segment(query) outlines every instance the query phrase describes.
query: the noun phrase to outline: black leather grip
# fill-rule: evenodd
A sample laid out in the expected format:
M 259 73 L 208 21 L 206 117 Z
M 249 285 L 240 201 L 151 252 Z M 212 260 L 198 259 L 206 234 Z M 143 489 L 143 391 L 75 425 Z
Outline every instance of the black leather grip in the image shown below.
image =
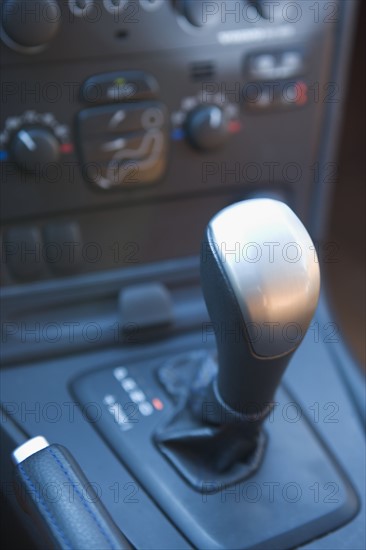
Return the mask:
M 51 547 L 64 550 L 71 550 L 78 549 L 82 550 L 127 549 L 132 548 L 112 519 L 80 468 L 67 449 L 59 445 L 51 445 L 30 456 L 16 466 L 16 484 L 22 507 L 29 513 L 41 528 Z M 44 539 L 40 545 L 44 547 Z
M 247 414 L 251 412 L 260 418 L 264 418 L 265 413 L 273 399 L 283 373 L 293 353 L 269 359 L 256 356 L 250 342 L 251 338 L 239 306 L 238 301 L 220 258 L 209 225 L 203 238 L 201 257 L 201 280 L 203 293 L 208 311 L 212 322 L 217 344 L 219 369 L 217 382 L 219 395 L 224 403 L 234 410 L 242 414 Z

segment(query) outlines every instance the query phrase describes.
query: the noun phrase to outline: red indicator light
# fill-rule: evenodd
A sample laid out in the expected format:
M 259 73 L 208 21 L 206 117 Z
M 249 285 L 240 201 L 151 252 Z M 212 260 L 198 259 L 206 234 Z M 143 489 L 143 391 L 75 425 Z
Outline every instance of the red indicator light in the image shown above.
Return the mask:
M 60 145 L 60 149 L 61 153 L 65 154 L 73 152 L 73 144 L 71 143 L 65 143 Z
M 153 400 L 152 398 L 152 403 L 155 409 L 160 411 L 161 410 L 164 408 L 164 405 L 162 401 L 158 398 L 154 398 Z
M 302 81 L 297 81 L 296 84 L 297 95 L 296 104 L 300 106 L 304 105 L 308 102 L 308 98 L 307 94 L 308 92 L 308 87 L 306 83 Z
M 236 133 L 240 132 L 241 128 L 241 123 L 238 121 L 232 120 L 234 121 L 230 121 L 228 127 L 229 133 Z

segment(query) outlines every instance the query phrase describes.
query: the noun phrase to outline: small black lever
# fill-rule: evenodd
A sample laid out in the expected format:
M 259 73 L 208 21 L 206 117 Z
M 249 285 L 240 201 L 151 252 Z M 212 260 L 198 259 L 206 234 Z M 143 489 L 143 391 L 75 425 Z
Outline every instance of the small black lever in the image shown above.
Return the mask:
M 27 441 L 15 449 L 12 456 L 16 467 L 16 486 L 18 499 L 23 509 L 32 516 L 50 547 L 65 550 L 71 550 L 77 548 L 123 550 L 133 548 L 116 525 L 77 463 L 65 447 L 53 444 L 49 445 L 48 441 L 42 436 L 37 436 Z

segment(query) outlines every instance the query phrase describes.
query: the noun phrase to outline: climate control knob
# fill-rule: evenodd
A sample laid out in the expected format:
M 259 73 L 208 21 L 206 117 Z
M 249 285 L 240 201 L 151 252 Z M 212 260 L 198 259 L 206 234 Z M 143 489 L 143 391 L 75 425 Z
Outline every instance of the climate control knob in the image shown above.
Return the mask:
M 200 105 L 188 113 L 185 125 L 185 129 L 188 140 L 195 148 L 202 150 L 210 150 L 215 149 L 223 145 L 227 140 L 229 136 L 228 125 L 228 117 L 224 110 L 216 105 Z
M 60 143 L 54 135 L 49 129 L 41 127 L 32 127 L 28 128 L 21 128 L 15 135 L 10 144 L 10 155 L 12 160 L 15 161 L 19 168 L 25 171 L 34 171 L 38 169 L 43 165 L 58 162 L 60 157 Z
M 220 22 L 221 16 L 220 10 L 222 2 L 211 2 L 207 0 L 177 0 L 176 5 L 177 8 L 191 24 L 197 27 L 203 27 L 216 25 Z
M 4 0 L 2 8 L 2 37 L 4 42 L 11 48 L 27 52 L 37 51 L 41 48 L 53 38 L 59 28 L 61 13 L 57 0 Z

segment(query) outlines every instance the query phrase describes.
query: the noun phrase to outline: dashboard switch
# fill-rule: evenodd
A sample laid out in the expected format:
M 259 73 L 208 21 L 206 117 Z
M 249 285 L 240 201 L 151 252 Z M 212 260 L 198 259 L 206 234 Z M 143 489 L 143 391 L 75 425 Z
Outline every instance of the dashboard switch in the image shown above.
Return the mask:
M 82 86 L 81 91 L 81 98 L 84 102 L 92 104 L 106 103 L 110 103 L 133 100 L 142 100 L 154 98 L 159 91 L 159 87 L 155 78 L 150 74 L 140 71 L 119 71 L 121 72 L 106 73 L 93 76 L 87 79 Z
M 267 75 L 269 73 L 271 76 L 274 69 L 276 64 L 276 59 L 274 55 L 270 54 L 263 54 L 252 57 L 251 65 L 252 71 L 256 74 L 263 74 Z
M 220 2 L 213 2 L 205 0 L 178 0 L 176 4 L 177 8 L 186 18 L 191 24 L 197 27 L 201 27 L 212 26 L 219 23 L 221 19 L 221 8 L 224 3 Z
M 45 266 L 42 251 L 42 238 L 40 230 L 35 226 L 23 226 L 21 227 L 13 227 L 6 231 L 3 241 L 4 259 L 5 264 L 11 274 L 16 280 L 25 281 L 30 281 L 35 279 L 43 273 Z
M 159 129 L 143 133 L 124 136 L 105 141 L 99 140 L 90 141 L 83 144 L 85 165 L 83 167 L 84 176 L 91 182 L 104 189 L 111 189 L 116 187 L 145 185 L 154 183 L 161 178 L 165 170 L 167 153 L 167 138 L 166 133 Z
M 160 102 L 153 102 L 122 103 L 86 109 L 79 114 L 79 132 L 80 146 L 84 163 L 83 168 L 84 177 L 88 180 L 102 188 L 107 189 L 129 185 L 134 186 L 155 183 L 164 174 L 166 163 L 168 140 L 168 116 L 165 106 Z
M 302 74 L 304 71 L 304 54 L 298 49 L 290 49 L 285 51 L 269 52 L 263 52 L 250 55 L 248 62 L 248 71 L 250 79 L 263 80 L 269 80 L 289 78 Z
M 57 274 L 71 274 L 79 271 L 82 261 L 82 247 L 83 243 L 80 228 L 77 222 L 68 221 L 70 222 L 61 222 L 49 223 L 44 229 L 44 238 L 45 242 L 44 249 L 44 256 L 51 269 Z
M 36 53 L 46 45 L 55 35 L 59 29 L 61 18 L 61 13 L 57 0 L 6 0 L 3 2 L 2 17 L 3 37 L 4 42 L 13 49 L 31 53 Z

